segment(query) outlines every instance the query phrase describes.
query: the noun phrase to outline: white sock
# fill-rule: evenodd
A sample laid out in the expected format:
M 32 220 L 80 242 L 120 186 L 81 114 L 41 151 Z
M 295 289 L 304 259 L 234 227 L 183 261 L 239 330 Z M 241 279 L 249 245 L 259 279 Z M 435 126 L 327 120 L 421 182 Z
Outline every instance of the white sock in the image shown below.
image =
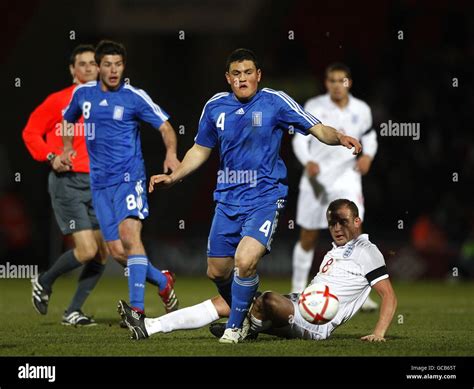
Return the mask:
M 145 327 L 149 335 L 160 332 L 166 333 L 176 330 L 193 329 L 200 328 L 209 324 L 220 318 L 215 307 L 211 300 L 206 300 L 205 302 L 189 307 L 178 310 L 157 318 L 145 318 Z
M 292 284 L 291 293 L 298 293 L 302 292 L 307 285 L 309 272 L 310 272 L 314 254 L 314 249 L 309 251 L 305 251 L 302 247 L 299 241 L 298 241 L 294 248 L 293 253 L 293 267 Z
M 250 318 L 250 331 L 254 333 L 263 331 L 271 327 L 271 322 L 272 321 L 268 320 L 264 322 L 262 320 L 255 318 L 251 313 Z

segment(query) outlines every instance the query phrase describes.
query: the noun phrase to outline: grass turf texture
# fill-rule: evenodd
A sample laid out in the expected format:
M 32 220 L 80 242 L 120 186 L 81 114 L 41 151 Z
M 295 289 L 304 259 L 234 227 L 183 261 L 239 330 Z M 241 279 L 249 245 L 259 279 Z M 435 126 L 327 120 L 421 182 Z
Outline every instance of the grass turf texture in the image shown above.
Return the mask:
M 286 340 L 260 334 L 258 341 L 235 345 L 222 345 L 209 333 L 208 328 L 154 335 L 149 339 L 137 342 L 129 339 L 129 331 L 118 327 L 119 317 L 116 311 L 117 301 L 128 297 L 126 280 L 119 278 L 103 278 L 84 306 L 84 312 L 91 314 L 100 325 L 88 328 L 65 327 L 60 324 L 63 311 L 71 297 L 76 285 L 74 278 L 61 278 L 56 282 L 47 316 L 39 316 L 31 305 L 31 288 L 29 280 L 0 280 L 0 310 L 3 314 L 0 335 L 0 355 L 21 356 L 113 356 L 164 355 L 187 356 L 356 356 L 439 356 L 474 355 L 474 337 L 471 332 L 474 327 L 474 284 L 464 283 L 451 284 L 430 282 L 398 283 L 394 285 L 399 303 L 386 343 L 364 343 L 359 338 L 372 332 L 378 317 L 378 313 L 360 313 L 335 331 L 330 339 L 323 341 Z M 206 279 L 178 277 L 176 289 L 182 307 L 198 303 L 215 294 L 214 285 Z M 151 317 L 162 315 L 164 311 L 154 288 L 147 286 L 146 299 L 147 314 Z M 262 277 L 260 290 L 273 290 L 285 293 L 289 288 L 289 281 Z

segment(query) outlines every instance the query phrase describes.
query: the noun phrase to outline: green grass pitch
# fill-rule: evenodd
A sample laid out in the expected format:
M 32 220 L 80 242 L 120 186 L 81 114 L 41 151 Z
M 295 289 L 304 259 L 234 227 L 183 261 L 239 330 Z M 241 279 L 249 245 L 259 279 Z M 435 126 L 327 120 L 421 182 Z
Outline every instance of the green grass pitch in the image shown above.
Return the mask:
M 128 297 L 126 280 L 122 278 L 103 278 L 84 306 L 84 311 L 93 316 L 100 325 L 88 328 L 67 327 L 60 325 L 62 313 L 74 291 L 76 282 L 73 278 L 60 278 L 55 285 L 47 316 L 39 316 L 31 305 L 31 289 L 29 280 L 0 280 L 0 310 L 3 314 L 0 335 L 0 356 L 159 356 L 169 355 L 180 356 L 389 356 L 474 356 L 474 337 L 471 332 L 474 327 L 474 283 L 457 283 L 449 284 L 436 282 L 395 283 L 394 287 L 398 297 L 398 308 L 390 329 L 387 343 L 372 344 L 359 341 L 360 336 L 370 334 L 377 320 L 377 313 L 359 313 L 352 319 L 335 331 L 330 339 L 323 341 L 284 340 L 262 334 L 257 341 L 233 345 L 221 345 L 209 332 L 207 328 L 155 335 L 149 339 L 137 342 L 130 340 L 128 330 L 118 327 L 119 317 L 116 311 L 117 300 Z M 214 284 L 204 278 L 193 278 L 181 277 L 177 280 L 176 289 L 182 307 L 198 303 L 215 294 Z M 147 313 L 150 317 L 158 316 L 164 313 L 155 288 L 147 287 L 146 301 Z M 273 290 L 285 293 L 289 287 L 289 279 L 273 279 L 263 276 L 259 290 Z

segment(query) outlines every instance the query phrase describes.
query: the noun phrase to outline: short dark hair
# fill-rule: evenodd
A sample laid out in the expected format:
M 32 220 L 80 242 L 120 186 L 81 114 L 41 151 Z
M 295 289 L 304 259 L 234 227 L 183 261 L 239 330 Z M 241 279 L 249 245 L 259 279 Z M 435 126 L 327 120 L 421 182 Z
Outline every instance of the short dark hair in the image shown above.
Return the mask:
M 325 72 L 326 79 L 328 77 L 330 72 L 337 71 L 341 71 L 345 72 L 346 76 L 348 79 L 352 79 L 352 74 L 350 68 L 346 65 L 343 63 L 338 62 L 330 64 L 326 69 Z
M 259 69 L 259 64 L 256 56 L 253 51 L 250 50 L 245 48 L 239 48 L 235 50 L 228 56 L 228 57 L 226 61 L 226 71 L 229 71 L 230 67 L 230 64 L 234 62 L 241 62 L 245 60 L 249 60 L 254 62 L 256 69 Z
M 74 48 L 70 56 L 69 62 L 71 66 L 75 66 L 76 56 L 85 52 L 90 52 L 95 53 L 95 49 L 93 45 L 87 44 L 80 44 Z
M 99 66 L 102 59 L 105 55 L 121 55 L 124 63 L 126 62 L 126 50 L 123 44 L 116 42 L 108 40 L 101 40 L 97 46 L 95 52 L 95 61 Z
M 351 213 L 354 218 L 359 217 L 359 211 L 357 206 L 353 201 L 346 199 L 336 199 L 330 203 L 327 210 L 327 214 L 336 212 L 338 210 L 342 207 L 346 206 L 350 209 Z

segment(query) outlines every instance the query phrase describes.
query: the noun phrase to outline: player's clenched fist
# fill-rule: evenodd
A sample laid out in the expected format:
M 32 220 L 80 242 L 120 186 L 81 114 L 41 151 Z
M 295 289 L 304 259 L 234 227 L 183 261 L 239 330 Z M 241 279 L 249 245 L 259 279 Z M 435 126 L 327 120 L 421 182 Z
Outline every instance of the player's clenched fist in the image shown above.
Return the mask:
M 163 174 L 159 174 L 161 175 L 155 175 L 150 178 L 149 189 L 149 193 L 152 193 L 154 190 L 155 185 L 156 185 L 158 189 L 163 188 L 169 188 L 175 184 L 175 180 L 169 175 Z

